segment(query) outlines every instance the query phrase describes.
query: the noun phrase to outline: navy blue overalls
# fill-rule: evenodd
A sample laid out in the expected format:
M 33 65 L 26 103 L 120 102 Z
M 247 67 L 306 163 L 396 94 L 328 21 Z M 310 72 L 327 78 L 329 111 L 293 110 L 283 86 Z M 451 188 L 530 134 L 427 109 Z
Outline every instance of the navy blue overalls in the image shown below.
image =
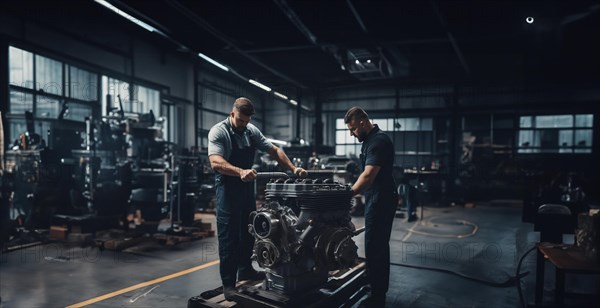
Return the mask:
M 217 213 L 217 226 L 219 245 L 220 270 L 223 286 L 235 286 L 237 272 L 244 272 L 252 269 L 251 264 L 251 257 L 254 240 L 248 230 L 248 222 L 249 214 L 256 209 L 254 183 L 241 181 L 240 177 L 229 176 L 215 173 Z M 232 152 L 228 162 L 237 167 L 244 169 L 250 169 L 254 161 L 255 145 L 239 142 L 239 137 L 231 134 Z

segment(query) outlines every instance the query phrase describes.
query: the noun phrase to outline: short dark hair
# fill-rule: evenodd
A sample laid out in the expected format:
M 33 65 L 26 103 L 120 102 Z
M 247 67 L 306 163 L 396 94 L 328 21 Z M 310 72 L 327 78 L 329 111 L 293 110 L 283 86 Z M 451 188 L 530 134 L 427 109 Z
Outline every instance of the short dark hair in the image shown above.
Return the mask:
M 233 105 L 234 109 L 238 110 L 238 111 L 247 116 L 251 116 L 255 114 L 253 103 L 252 104 L 251 100 L 245 97 L 240 97 L 235 100 Z
M 348 124 L 350 121 L 355 120 L 368 120 L 369 118 L 367 113 L 361 108 L 357 106 L 354 106 L 348 110 L 344 118 L 344 123 Z

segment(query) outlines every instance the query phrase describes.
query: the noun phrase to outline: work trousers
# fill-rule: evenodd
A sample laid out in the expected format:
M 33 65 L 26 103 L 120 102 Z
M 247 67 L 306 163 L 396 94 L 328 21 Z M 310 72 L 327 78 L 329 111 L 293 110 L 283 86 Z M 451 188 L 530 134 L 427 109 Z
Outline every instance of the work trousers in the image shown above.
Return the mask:
M 367 278 L 371 286 L 372 294 L 375 296 L 385 295 L 389 286 L 390 260 L 390 247 L 389 243 L 392 225 L 395 215 L 397 200 L 395 195 L 390 195 L 389 197 L 376 200 L 368 200 L 365 209 L 365 248 L 366 256 Z
M 234 286 L 237 278 L 237 272 L 245 272 L 252 269 L 251 262 L 251 258 L 254 240 L 248 230 L 249 214 L 256 209 L 253 182 L 246 183 L 242 182 L 238 178 L 222 176 L 216 180 L 217 216 L 217 227 L 219 247 L 220 267 L 220 275 L 224 286 Z

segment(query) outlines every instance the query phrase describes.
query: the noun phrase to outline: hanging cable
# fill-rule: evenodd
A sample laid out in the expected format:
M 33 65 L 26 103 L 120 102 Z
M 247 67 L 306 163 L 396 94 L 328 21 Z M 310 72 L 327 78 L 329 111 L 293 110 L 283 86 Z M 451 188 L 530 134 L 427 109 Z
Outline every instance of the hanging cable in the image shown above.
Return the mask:
M 423 266 L 395 263 L 390 262 L 390 264 L 396 266 L 413 268 L 420 269 L 435 271 L 454 275 L 473 281 L 490 286 L 495 287 L 504 288 L 513 286 L 515 283 L 518 285 L 521 279 L 529 274 L 529 272 L 526 272 L 513 277 L 510 277 L 506 280 L 502 282 L 498 282 L 490 281 L 475 277 L 469 276 L 463 273 L 458 272 L 446 269 L 429 267 Z
M 457 222 L 462 225 L 470 226 L 474 229 L 469 233 L 463 234 L 439 234 L 421 231 L 413 230 L 412 228 L 408 230 L 408 232 L 426 236 L 434 237 L 449 238 L 464 238 L 472 236 L 476 234 L 479 228 L 477 224 L 466 220 L 460 219 L 456 219 L 456 223 Z M 430 224 L 433 219 L 438 218 L 434 216 L 425 222 L 422 222 L 423 225 Z M 447 223 L 435 223 L 438 225 L 450 225 Z
M 520 269 L 523 261 L 525 258 L 529 253 L 537 248 L 537 246 L 531 247 L 528 251 L 523 254 L 518 263 L 516 271 L 516 276 L 519 277 L 520 273 Z M 520 278 L 517 284 L 516 284 L 521 305 L 522 308 L 526 308 L 526 306 L 522 292 L 521 283 Z

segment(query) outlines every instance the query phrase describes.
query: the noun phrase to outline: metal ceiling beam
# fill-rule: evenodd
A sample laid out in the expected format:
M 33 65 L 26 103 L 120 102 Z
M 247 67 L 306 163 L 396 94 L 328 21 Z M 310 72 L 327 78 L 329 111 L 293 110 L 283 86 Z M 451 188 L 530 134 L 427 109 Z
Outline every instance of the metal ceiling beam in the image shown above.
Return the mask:
M 313 49 L 318 48 L 323 46 L 328 47 L 334 47 L 337 45 L 341 45 L 345 46 L 349 48 L 359 47 L 363 47 L 365 43 L 359 42 L 352 42 L 350 41 L 342 42 L 334 42 L 322 43 L 318 46 L 319 45 L 308 45 L 286 46 L 275 47 L 267 48 L 245 49 L 246 53 L 258 53 L 281 52 L 302 50 Z M 378 41 L 378 44 L 384 47 L 404 45 L 416 45 L 435 44 L 448 43 L 450 40 L 447 38 L 432 38 L 430 39 L 409 39 L 405 40 L 383 41 Z
M 286 16 L 292 23 L 311 43 L 315 45 L 319 45 L 317 41 L 317 37 L 307 27 L 296 14 L 295 12 L 289 5 L 286 0 L 273 0 L 274 3 L 283 11 Z
M 351 2 L 351 0 L 347 0 L 347 4 L 349 7 L 353 15 L 357 21 L 364 33 L 368 33 L 368 31 L 362 19 L 357 11 Z
M 434 12 L 447 35 L 450 42 L 458 58 L 460 63 L 467 74 L 470 74 L 470 68 L 465 59 L 464 55 L 459 47 L 457 42 L 452 33 L 449 31 L 448 26 L 446 21 L 442 15 L 437 4 L 436 4 L 434 0 L 429 0 Z
M 297 15 L 293 9 L 289 5 L 286 0 L 272 0 L 282 11 L 294 26 L 314 45 L 319 47 L 322 51 L 328 54 L 333 57 L 336 62 L 341 65 L 343 70 L 345 70 L 345 65 L 343 60 L 341 56 L 342 53 L 339 49 L 337 45 L 331 44 L 321 44 L 315 34 L 311 32 L 308 28 Z
M 174 0 L 168 0 L 167 3 L 174 8 L 187 17 L 199 26 L 209 33 L 222 41 L 241 55 L 256 64 L 278 77 L 300 88 L 307 88 L 307 86 L 288 76 L 272 68 L 240 48 L 228 37 L 189 9 L 178 1 Z
M 569 24 L 586 18 L 593 14 L 598 10 L 600 9 L 600 4 L 596 4 L 589 6 L 586 11 L 579 13 L 568 15 L 560 22 L 560 26 L 564 26 Z
M 249 53 L 263 53 L 278 52 L 295 51 L 300 50 L 315 49 L 319 47 L 320 46 L 312 45 L 300 45 L 296 46 L 292 46 L 276 47 L 266 48 L 248 49 L 244 50 Z
M 321 42 L 319 46 L 313 45 L 282 46 L 278 47 L 249 49 L 245 49 L 246 52 L 251 53 L 258 53 L 279 52 L 303 50 L 319 48 L 320 46 L 333 47 L 340 45 L 345 46 L 348 48 L 353 48 L 364 47 L 364 42 L 360 41 L 338 41 L 336 42 Z M 414 45 L 443 44 L 451 43 L 450 37 L 446 36 L 447 37 L 415 39 L 391 40 L 386 41 L 378 40 L 376 43 L 382 47 L 407 46 Z M 516 35 L 506 35 L 498 36 L 489 35 L 485 36 L 473 36 L 455 39 L 455 41 L 468 42 L 493 41 L 505 40 L 506 41 L 520 37 Z

